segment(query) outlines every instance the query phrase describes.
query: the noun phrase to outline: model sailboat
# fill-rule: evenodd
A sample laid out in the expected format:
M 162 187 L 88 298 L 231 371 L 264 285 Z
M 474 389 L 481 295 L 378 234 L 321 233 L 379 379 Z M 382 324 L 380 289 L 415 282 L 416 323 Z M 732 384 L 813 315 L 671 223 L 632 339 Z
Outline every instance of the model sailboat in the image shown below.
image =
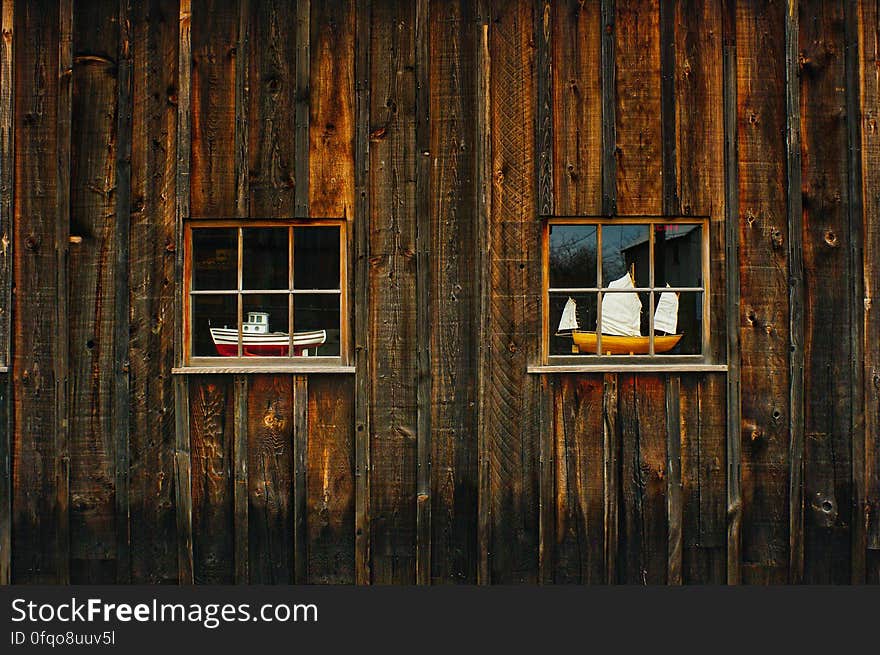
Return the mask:
M 602 334 L 601 339 L 602 354 L 610 355 L 631 354 L 648 354 L 650 349 L 650 337 L 641 335 L 640 329 L 642 304 L 636 292 L 617 292 L 603 294 L 601 309 Z M 676 346 L 683 335 L 677 334 L 678 296 L 673 292 L 662 292 L 654 316 L 654 330 L 665 333 L 654 337 L 654 354 L 666 353 Z M 564 309 L 558 330 L 559 334 L 570 333 L 574 342 L 574 351 L 594 355 L 597 351 L 598 333 L 580 330 L 577 320 L 575 299 L 569 297 Z M 632 275 L 628 273 L 609 284 L 609 289 L 634 289 Z

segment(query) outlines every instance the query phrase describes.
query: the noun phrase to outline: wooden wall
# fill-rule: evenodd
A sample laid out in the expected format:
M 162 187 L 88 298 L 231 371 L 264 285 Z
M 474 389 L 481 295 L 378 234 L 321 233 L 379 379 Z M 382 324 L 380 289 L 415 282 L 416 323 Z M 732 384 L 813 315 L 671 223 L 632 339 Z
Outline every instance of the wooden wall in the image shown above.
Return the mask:
M 443 0 L 328 2 L 265 0 L 2 0 L 0 59 L 0 350 L 9 369 L 0 376 L 0 583 L 514 583 L 880 583 L 880 155 L 878 1 L 625 0 Z M 711 228 L 711 350 L 727 372 L 540 372 L 540 215 L 709 215 Z M 179 374 L 181 241 L 183 219 L 309 216 L 347 219 L 353 371 Z

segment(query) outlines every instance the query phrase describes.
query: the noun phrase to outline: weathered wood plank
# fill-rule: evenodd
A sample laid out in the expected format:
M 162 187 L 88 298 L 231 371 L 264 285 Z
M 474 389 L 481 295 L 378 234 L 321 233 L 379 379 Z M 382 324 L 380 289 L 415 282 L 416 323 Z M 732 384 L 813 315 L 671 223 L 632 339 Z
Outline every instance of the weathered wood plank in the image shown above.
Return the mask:
M 249 560 L 250 547 L 249 538 L 250 527 L 248 506 L 250 500 L 248 456 L 249 452 L 248 443 L 248 376 L 238 375 L 234 377 L 233 404 L 234 435 L 233 450 L 233 504 L 234 540 L 233 550 L 234 558 L 234 580 L 236 584 L 246 584 L 250 583 Z
M 370 513 L 372 581 L 376 583 L 411 583 L 415 580 L 416 507 L 411 494 L 416 484 L 416 449 L 417 427 L 416 392 L 413 382 L 417 377 L 416 288 L 416 146 L 415 14 L 412 7 L 384 0 L 373 3 L 370 37 L 371 96 L 370 103 L 370 320 L 371 452 Z
M 307 498 L 306 521 L 308 548 L 308 582 L 314 584 L 351 584 L 355 582 L 355 493 L 354 460 L 355 444 L 353 396 L 354 385 L 349 376 L 309 376 L 308 391 L 308 449 L 306 465 Z
M 620 557 L 619 568 L 620 582 L 630 584 L 664 584 L 667 580 L 668 541 L 666 507 L 667 501 L 666 476 L 666 400 L 663 378 L 658 375 L 620 375 L 619 402 L 619 416 L 622 452 L 621 458 Z
M 848 583 L 850 579 L 852 508 L 852 392 L 850 376 L 852 347 L 849 337 L 851 325 L 850 298 L 849 244 L 854 235 L 849 234 L 847 208 L 850 201 L 847 182 L 848 148 L 846 93 L 844 10 L 842 5 L 810 1 L 801 3 L 799 21 L 801 155 L 803 191 L 804 342 L 805 366 L 804 374 L 803 527 L 803 582 L 817 584 Z
M 355 116 L 355 3 L 338 0 L 314 3 L 311 9 L 310 58 L 311 72 L 309 84 L 310 96 L 309 141 L 309 200 L 311 215 L 317 217 L 344 217 L 353 222 L 355 214 L 355 179 L 354 156 Z M 358 41 L 365 35 L 358 33 Z
M 176 582 L 178 576 L 174 500 L 174 393 L 170 370 L 173 365 L 173 322 L 174 286 L 166 282 L 174 279 L 175 207 L 175 168 L 178 28 L 176 0 L 154 0 L 148 3 L 136 3 L 132 8 L 132 153 L 129 276 L 130 323 L 128 340 L 130 437 L 129 504 L 132 583 Z
M 192 540 L 194 581 L 203 584 L 231 584 L 234 580 L 234 541 L 233 464 L 234 422 L 233 379 L 226 376 L 204 376 L 189 378 L 189 393 L 192 495 Z M 249 408 L 257 408 L 256 401 L 247 403 Z M 256 566 L 251 566 L 251 576 L 256 575 Z M 257 464 L 252 462 L 251 469 L 255 469 Z
M 721 375 L 683 375 L 681 382 L 680 415 L 682 482 L 682 583 L 687 584 L 723 584 L 726 580 L 726 556 L 727 534 L 726 512 L 725 421 L 725 378 Z
M 233 216 L 236 211 L 237 180 L 235 167 L 236 137 L 235 109 L 236 105 L 236 72 L 239 13 L 237 0 L 208 0 L 198 4 L 192 15 L 191 36 L 192 49 L 191 162 L 190 178 L 191 214 L 193 218 L 212 218 Z
M 309 216 L 309 178 L 310 174 L 309 163 L 309 124 L 310 114 L 309 103 L 310 91 L 309 86 L 310 64 L 310 0 L 296 0 L 295 40 L 296 48 L 294 118 L 295 139 L 294 192 L 294 211 L 297 216 Z
M 175 509 L 177 533 L 177 544 L 178 582 L 182 585 L 190 585 L 194 583 L 192 476 L 192 461 L 191 457 L 189 383 L 187 377 L 181 376 L 174 380 L 175 408 L 175 437 L 174 468 Z
M 880 110 L 880 70 L 877 65 L 880 54 L 877 27 L 880 16 L 880 9 L 874 0 L 865 0 L 859 4 L 859 33 L 858 37 L 860 114 L 862 187 L 862 262 L 854 262 L 853 278 L 863 280 L 862 298 L 855 297 L 855 321 L 860 321 L 862 330 L 864 441 L 857 437 L 853 452 L 855 509 L 853 520 L 859 522 L 859 530 L 854 534 L 853 547 L 859 551 L 853 555 L 854 564 L 866 558 L 867 579 L 876 584 L 880 581 L 880 458 L 880 341 L 876 337 L 880 332 L 880 232 L 877 228 L 877 217 L 880 212 L 880 200 L 876 191 L 880 186 Z
M 285 375 L 257 375 L 249 378 L 247 408 L 249 511 L 249 571 L 251 584 L 291 584 L 294 580 L 294 449 L 295 427 L 293 377 Z
M 489 356 L 483 363 L 485 391 L 481 411 L 486 414 L 485 425 L 489 465 L 489 541 L 491 581 L 496 583 L 535 582 L 538 574 L 539 435 L 536 407 L 538 378 L 530 379 L 525 368 L 536 357 L 540 326 L 539 293 L 540 264 L 534 184 L 534 120 L 535 92 L 533 40 L 534 19 L 532 3 L 514 0 L 492 4 L 489 37 L 491 66 L 490 85 L 490 132 L 493 179 L 491 209 L 488 219 L 486 248 L 489 286 L 488 329 L 482 333 Z
M 57 195 L 58 30 L 59 16 L 56 3 L 20 3 L 14 17 L 14 30 L 20 36 L 15 52 L 15 196 L 13 242 L 20 245 L 14 252 L 13 360 L 13 416 L 12 581 L 16 583 L 61 583 L 67 566 L 60 561 L 68 556 L 66 547 L 61 554 L 57 534 L 62 508 L 58 505 L 59 461 L 55 416 L 56 374 L 54 363 L 58 349 L 54 312 L 43 309 L 57 305 L 56 213 Z
M 355 65 L 355 119 L 356 129 L 354 163 L 356 193 L 355 226 L 350 232 L 355 255 L 352 323 L 354 327 L 356 372 L 355 377 L 355 579 L 357 584 L 369 584 L 372 579 L 370 557 L 370 446 L 370 362 L 369 339 L 370 319 L 369 302 L 370 294 L 369 271 L 370 259 L 369 202 L 370 180 L 369 173 L 370 163 L 369 146 L 371 97 L 370 54 L 372 1 L 368 0 L 355 6 L 357 31 Z
M 116 7 L 108 3 L 77 3 L 74 9 L 72 104 L 72 120 L 78 127 L 72 134 L 69 208 L 71 235 L 82 238 L 69 252 L 69 285 L 72 301 L 69 308 L 69 396 L 71 558 L 73 583 L 108 583 L 115 580 L 116 536 L 115 471 L 117 442 L 114 438 L 113 398 L 116 312 L 114 307 L 116 282 L 115 253 L 127 250 L 116 238 L 117 148 L 117 89 L 119 32 Z
M 250 23 L 248 119 L 249 157 L 249 203 L 251 215 L 255 217 L 271 217 L 292 216 L 294 212 L 294 186 L 295 129 L 291 118 L 294 114 L 296 62 L 295 39 L 289 37 L 295 30 L 295 7 L 293 3 L 279 0 L 254 3 Z
M 606 574 L 604 548 L 604 493 L 603 410 L 604 386 L 602 376 L 550 376 L 550 394 L 552 398 L 552 414 L 547 419 L 552 434 L 553 462 L 555 468 L 554 503 L 552 507 L 554 530 L 552 581 L 556 583 L 595 584 L 604 582 Z
M 615 0 L 600 0 L 602 38 L 601 48 L 602 148 L 601 171 L 602 197 L 602 214 L 606 216 L 617 214 L 617 180 L 616 93 L 616 35 L 615 31 L 616 15 Z
M 619 396 L 617 373 L 604 374 L 603 385 L 603 476 L 604 498 L 603 518 L 605 581 L 609 585 L 618 582 L 618 563 L 620 506 L 620 472 L 621 438 L 618 420 Z
M 681 415 L 681 375 L 669 375 L 666 380 L 665 398 L 666 420 L 666 473 L 667 487 L 666 491 L 667 543 L 667 585 L 681 585 L 683 580 L 683 536 L 682 463 L 681 458 L 682 438 Z
M 431 3 L 430 33 L 430 120 L 431 184 L 430 229 L 432 261 L 430 321 L 432 391 L 431 396 L 431 533 L 432 559 L 431 580 L 440 583 L 475 583 L 477 567 L 476 542 L 477 477 L 476 384 L 474 373 L 477 359 L 478 321 L 474 320 L 477 304 L 477 215 L 474 209 L 474 181 L 475 116 L 473 12 L 470 3 L 454 0 Z
M 7 245 L 0 250 L 0 316 L 0 351 L 5 366 L 10 363 L 12 292 L 13 257 L 12 240 L 12 230 L 15 156 L 14 147 L 14 36 L 14 0 L 4 0 L 0 6 L 0 242 Z M 0 585 L 11 585 L 12 577 L 12 465 L 12 375 L 4 375 L 0 383 L 0 429 L 3 433 L 0 437 Z
M 307 518 L 307 453 L 309 437 L 309 423 L 308 410 L 309 406 L 308 375 L 297 375 L 293 377 L 292 420 L 293 437 L 292 442 L 292 468 L 293 502 L 292 513 L 294 557 L 293 581 L 297 584 L 304 584 L 308 582 L 308 549 Z
M 781 4 L 737 4 L 736 17 L 736 38 L 738 162 L 740 313 L 742 403 L 742 565 L 744 582 L 784 582 L 788 576 L 789 546 L 789 516 L 788 505 L 790 428 L 789 385 L 789 332 L 785 130 L 785 43 L 778 37 L 785 31 L 785 7 Z M 768 377 L 768 367 L 777 373 Z

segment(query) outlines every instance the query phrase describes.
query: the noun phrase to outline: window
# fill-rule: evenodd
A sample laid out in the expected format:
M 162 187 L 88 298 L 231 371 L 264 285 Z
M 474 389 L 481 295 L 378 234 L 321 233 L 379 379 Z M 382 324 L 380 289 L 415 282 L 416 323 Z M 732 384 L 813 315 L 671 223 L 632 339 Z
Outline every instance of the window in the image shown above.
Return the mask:
M 709 350 L 708 268 L 709 264 L 708 220 L 689 217 L 680 219 L 660 218 L 614 218 L 610 219 L 552 218 L 545 219 L 543 245 L 543 348 L 545 364 L 580 362 L 595 360 L 637 363 L 664 363 L 688 360 L 703 362 Z
M 186 292 L 184 329 L 187 365 L 251 365 L 301 362 L 318 363 L 341 363 L 347 356 L 347 327 L 345 224 L 343 220 L 322 220 L 246 221 L 190 221 L 186 227 Z

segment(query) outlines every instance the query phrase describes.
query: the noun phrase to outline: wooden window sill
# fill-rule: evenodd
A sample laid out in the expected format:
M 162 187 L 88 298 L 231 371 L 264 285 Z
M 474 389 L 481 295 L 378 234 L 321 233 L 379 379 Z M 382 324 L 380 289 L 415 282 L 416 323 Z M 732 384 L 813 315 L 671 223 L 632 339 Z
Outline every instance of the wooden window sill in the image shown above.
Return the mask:
M 243 366 L 194 366 L 176 367 L 172 369 L 172 374 L 176 375 L 189 374 L 324 374 L 355 374 L 355 366 L 341 365 L 332 365 L 314 364 L 310 365 L 302 364 L 303 365 Z
M 722 373 L 728 371 L 728 366 L 724 364 L 690 364 L 686 363 L 676 364 L 648 364 L 610 363 L 584 364 L 554 364 L 529 366 L 526 371 L 531 374 L 599 373 Z

